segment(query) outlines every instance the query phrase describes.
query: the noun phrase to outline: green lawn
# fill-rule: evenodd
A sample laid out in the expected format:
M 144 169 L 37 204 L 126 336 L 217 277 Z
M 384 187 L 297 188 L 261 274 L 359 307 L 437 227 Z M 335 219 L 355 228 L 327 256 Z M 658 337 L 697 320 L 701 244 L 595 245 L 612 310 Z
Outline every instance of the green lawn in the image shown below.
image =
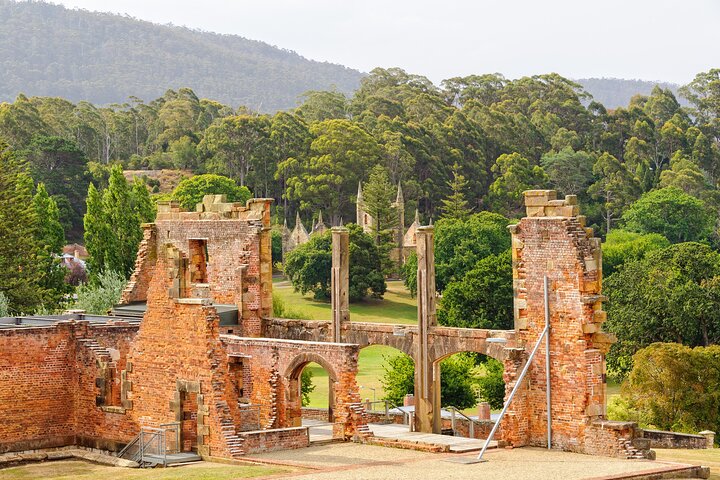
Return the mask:
M 678 449 L 656 449 L 657 460 L 662 461 L 670 461 L 710 467 L 711 471 L 710 480 L 720 480 L 720 449 L 715 448 L 713 449 L 692 450 Z
M 396 355 L 402 353 L 391 347 L 377 345 L 366 347 L 360 351 L 359 360 L 359 371 L 357 377 L 357 381 L 360 388 L 360 394 L 363 400 L 369 398 L 372 402 L 374 398 L 380 401 L 385 395 L 380 380 L 384 372 L 383 366 L 385 357 Z M 312 372 L 315 389 L 310 395 L 310 407 L 323 408 L 328 408 L 328 393 L 329 385 L 327 373 L 319 364 L 311 363 L 306 368 Z M 377 404 L 374 408 L 380 408 Z
M 409 292 L 401 281 L 387 281 L 388 289 L 383 299 L 370 299 L 350 305 L 350 313 L 351 321 L 379 323 L 417 324 L 417 304 L 415 299 L 411 297 Z M 302 313 L 305 317 L 315 320 L 331 320 L 330 302 L 317 301 L 312 298 L 312 294 L 303 295 L 294 291 L 290 282 L 276 279 L 273 286 L 273 291 L 284 300 L 286 306 L 289 310 Z
M 242 478 L 250 478 L 290 472 L 293 469 L 250 465 L 239 466 L 205 462 L 185 466 L 162 469 L 129 469 L 99 465 L 79 460 L 64 460 L 24 465 L 0 470 L 0 480 L 33 480 L 38 478 L 53 480 L 93 480 L 101 478 L 110 478 L 114 480 L 228 480 Z

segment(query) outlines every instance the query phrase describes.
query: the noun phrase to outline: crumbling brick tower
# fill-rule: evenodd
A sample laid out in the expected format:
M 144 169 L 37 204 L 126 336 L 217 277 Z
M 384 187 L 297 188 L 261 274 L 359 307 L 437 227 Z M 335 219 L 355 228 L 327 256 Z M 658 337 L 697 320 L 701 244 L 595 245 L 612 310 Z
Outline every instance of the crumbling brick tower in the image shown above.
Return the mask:
M 604 358 L 615 337 L 599 331 L 606 315 L 602 308 L 601 281 L 602 277 L 600 239 L 593 236 L 592 229 L 585 227 L 585 218 L 580 216 L 576 197 L 571 195 L 559 201 L 554 190 L 525 191 L 527 216 L 511 227 L 516 338 L 528 354 L 542 333 L 545 323 L 544 278 L 548 277 L 549 293 L 550 327 L 552 446 L 559 449 L 594 453 L 586 441 L 594 422 L 604 419 L 606 400 L 605 365 Z M 545 344 L 543 340 L 525 380 L 526 385 L 520 389 L 508 412 L 508 417 L 503 424 L 503 430 L 514 445 L 546 445 L 547 429 Z M 506 380 L 514 384 L 515 372 L 505 369 Z
M 250 200 L 247 206 L 225 202 L 224 196 L 206 196 L 195 212 L 182 212 L 176 204 L 160 204 L 156 222 L 145 226 L 145 233 L 132 279 L 123 296 L 123 303 L 147 301 L 146 312 L 128 358 L 124 406 L 139 424 L 153 426 L 180 421 L 185 449 L 196 449 L 203 456 L 233 457 L 242 454 L 242 446 L 235 427 L 238 417 L 238 394 L 232 386 L 228 357 L 220 336 L 221 332 L 241 334 L 246 337 L 259 337 L 261 318 L 270 314 L 272 289 L 270 268 L 269 207 L 271 200 L 261 199 Z

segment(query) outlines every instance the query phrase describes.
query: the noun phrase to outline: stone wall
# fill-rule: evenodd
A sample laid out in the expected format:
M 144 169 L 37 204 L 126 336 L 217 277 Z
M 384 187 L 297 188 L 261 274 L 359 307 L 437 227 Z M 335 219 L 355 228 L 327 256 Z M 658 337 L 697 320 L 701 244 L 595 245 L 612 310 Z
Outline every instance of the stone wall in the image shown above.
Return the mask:
M 709 447 L 707 437 L 700 435 L 688 434 L 654 430 L 642 429 L 642 438 L 650 440 L 649 448 L 684 449 L 703 449 L 712 448 L 712 440 Z
M 290 428 L 284 428 L 263 430 L 241 433 L 240 436 L 243 441 L 243 447 L 246 454 L 269 452 L 286 449 L 292 449 L 303 448 L 309 446 L 309 436 L 307 427 L 292 427 Z

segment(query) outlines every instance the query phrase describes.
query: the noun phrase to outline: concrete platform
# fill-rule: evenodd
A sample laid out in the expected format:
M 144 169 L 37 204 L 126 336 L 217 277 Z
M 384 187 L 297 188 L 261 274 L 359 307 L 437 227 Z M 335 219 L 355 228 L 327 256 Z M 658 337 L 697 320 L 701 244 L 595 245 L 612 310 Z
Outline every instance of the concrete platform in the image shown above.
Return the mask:
M 386 424 L 368 424 L 369 428 L 374 434 L 378 438 L 423 444 L 430 446 L 434 445 L 443 446 L 447 446 L 450 452 L 457 453 L 464 453 L 482 450 L 486 440 L 473 439 L 469 438 L 444 435 L 415 432 L 410 432 L 408 425 Z M 488 448 L 497 448 L 497 441 L 491 441 Z

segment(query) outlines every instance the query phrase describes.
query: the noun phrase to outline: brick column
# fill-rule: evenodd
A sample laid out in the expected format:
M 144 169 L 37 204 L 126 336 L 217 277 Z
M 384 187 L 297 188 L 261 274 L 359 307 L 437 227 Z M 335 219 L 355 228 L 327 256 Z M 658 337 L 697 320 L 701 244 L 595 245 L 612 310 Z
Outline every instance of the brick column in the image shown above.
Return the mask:
M 347 229 L 343 227 L 332 227 L 332 253 L 331 286 L 332 330 L 332 340 L 335 342 L 341 342 L 341 332 L 343 324 L 349 321 L 349 233 Z
M 418 321 L 418 335 L 415 347 L 415 427 L 417 431 L 429 433 L 440 433 L 441 429 L 440 420 L 440 411 L 439 364 L 434 366 L 430 358 L 428 338 L 429 330 L 437 324 L 436 318 L 434 248 L 434 228 L 430 226 L 424 226 L 417 229 L 417 256 L 418 260 L 417 279 Z

